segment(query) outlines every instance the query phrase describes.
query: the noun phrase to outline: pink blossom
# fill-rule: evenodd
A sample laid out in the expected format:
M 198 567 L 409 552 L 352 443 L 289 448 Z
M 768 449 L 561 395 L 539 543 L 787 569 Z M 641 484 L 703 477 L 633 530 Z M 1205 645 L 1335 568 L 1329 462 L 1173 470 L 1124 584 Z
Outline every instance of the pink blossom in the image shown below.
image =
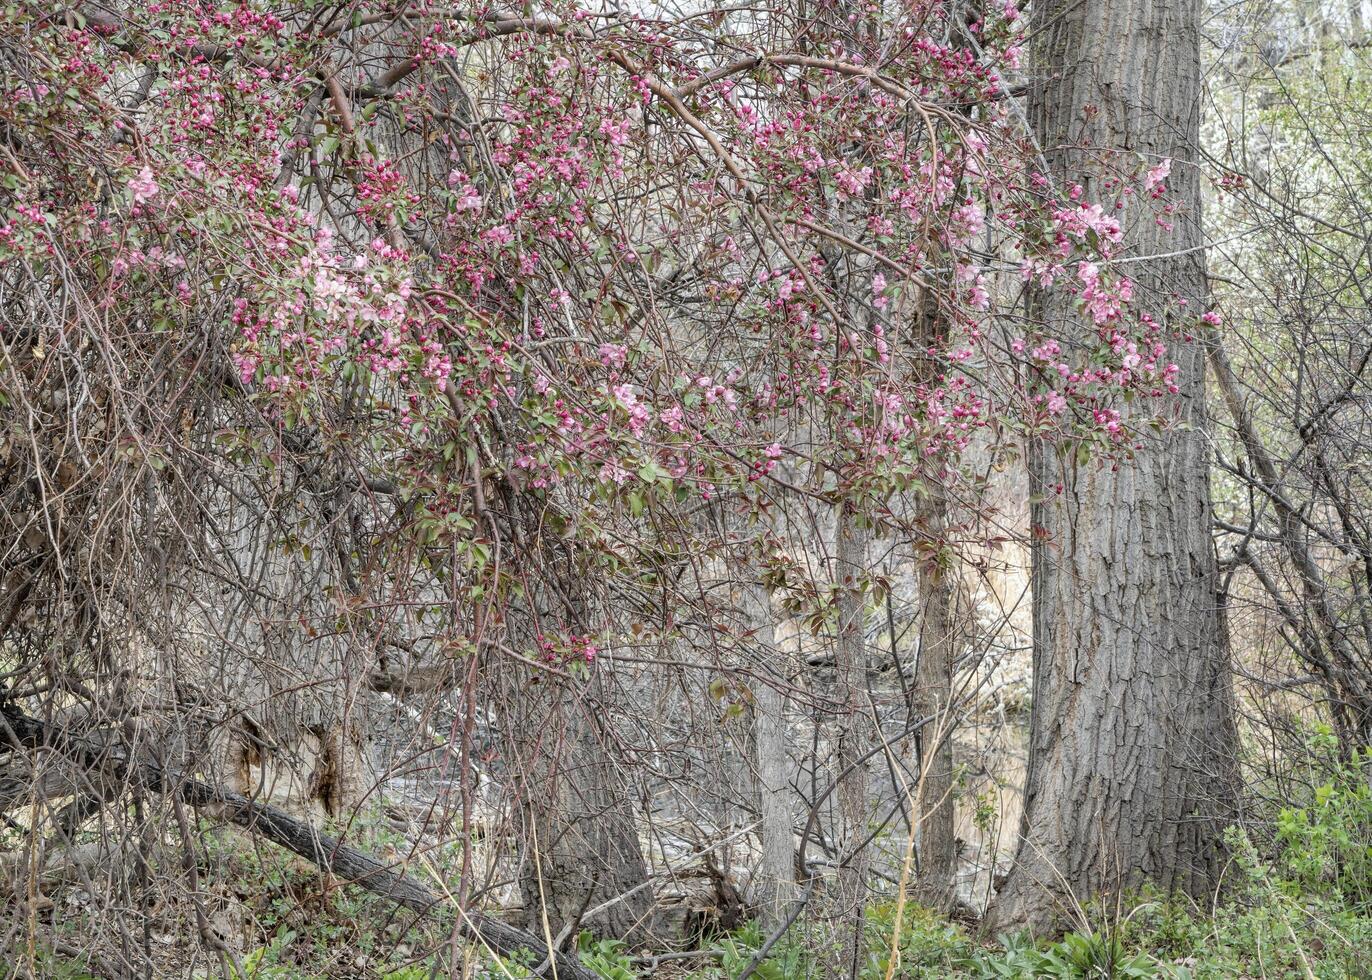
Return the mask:
M 970 238 L 980 233 L 985 228 L 985 213 L 982 206 L 969 198 L 965 203 L 953 212 L 953 219 L 964 226 L 966 236 Z
M 619 369 L 624 367 L 628 350 L 624 345 L 609 343 L 601 343 L 597 352 L 603 366 Z
M 483 205 L 483 200 L 479 193 L 470 184 L 460 190 L 456 205 L 457 211 L 479 210 Z
M 136 177 L 129 181 L 128 186 L 132 194 L 134 203 L 138 205 L 144 204 L 159 193 L 160 188 L 150 167 L 144 166 Z
M 614 146 L 621 146 L 627 143 L 630 126 L 630 121 L 626 119 L 616 123 L 608 119 L 601 121 L 598 131 L 600 134 L 608 136 L 610 143 Z
M 659 413 L 659 420 L 673 433 L 679 433 L 685 431 L 685 427 L 683 423 L 683 414 L 682 409 L 678 406 L 673 406 Z
M 1164 182 L 1171 172 L 1172 159 L 1165 159 L 1147 172 L 1144 179 L 1144 189 L 1152 193 L 1153 197 L 1160 197 L 1165 191 Z
M 835 175 L 835 179 L 841 191 L 850 196 L 858 196 L 870 183 L 873 171 L 870 165 L 855 171 L 845 166 Z
M 599 476 L 603 482 L 623 485 L 628 479 L 630 474 L 624 467 L 614 462 L 606 462 L 600 467 Z

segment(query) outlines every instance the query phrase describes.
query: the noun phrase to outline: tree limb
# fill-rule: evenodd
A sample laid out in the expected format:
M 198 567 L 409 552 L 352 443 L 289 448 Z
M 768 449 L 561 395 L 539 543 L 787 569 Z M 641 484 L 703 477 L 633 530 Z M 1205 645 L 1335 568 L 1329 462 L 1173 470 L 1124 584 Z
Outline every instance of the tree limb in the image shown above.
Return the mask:
M 459 933 L 502 955 L 530 951 L 538 962 L 549 957 L 545 943 L 531 934 L 485 914 L 457 909 L 449 900 L 430 891 L 424 884 L 360 849 L 348 845 L 277 808 L 151 762 L 142 762 L 111 756 L 115 751 L 28 715 L 11 703 L 0 705 L 0 750 L 48 748 L 58 751 L 83 768 L 101 767 L 146 789 L 174 797 L 191 806 L 207 809 L 216 820 L 237 825 L 307 860 L 338 879 L 356 885 L 395 904 L 420 914 L 456 911 L 461 918 Z M 573 954 L 555 953 L 557 975 L 568 980 L 594 980 L 594 975 L 583 967 Z

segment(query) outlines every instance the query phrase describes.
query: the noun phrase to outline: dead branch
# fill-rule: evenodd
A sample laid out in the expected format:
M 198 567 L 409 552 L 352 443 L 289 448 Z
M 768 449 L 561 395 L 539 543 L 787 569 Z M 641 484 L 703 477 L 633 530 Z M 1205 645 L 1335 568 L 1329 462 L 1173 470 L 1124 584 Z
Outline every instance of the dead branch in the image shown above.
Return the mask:
M 332 877 L 357 886 L 420 915 L 455 912 L 460 916 L 459 933 L 499 954 L 532 953 L 536 962 L 548 960 L 548 948 L 541 939 L 478 911 L 463 911 L 413 878 L 360 849 L 352 847 L 277 808 L 150 762 L 110 757 L 113 749 L 31 717 L 10 703 L 0 707 L 4 726 L 0 733 L 8 749 L 30 750 L 44 748 L 61 752 L 76 765 L 91 769 L 101 765 L 149 791 L 177 797 L 185 804 L 202 809 L 219 821 L 239 826 L 307 860 Z M 555 951 L 556 975 L 571 980 L 595 980 L 573 955 Z

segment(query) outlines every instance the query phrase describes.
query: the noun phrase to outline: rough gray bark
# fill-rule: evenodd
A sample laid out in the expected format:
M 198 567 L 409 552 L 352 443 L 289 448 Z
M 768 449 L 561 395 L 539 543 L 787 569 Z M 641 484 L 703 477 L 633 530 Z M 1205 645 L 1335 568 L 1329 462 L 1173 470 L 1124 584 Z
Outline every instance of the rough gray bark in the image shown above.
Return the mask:
M 762 851 L 752 896 L 765 932 L 769 933 L 782 923 L 796 895 L 794 827 L 791 802 L 789 749 L 785 717 L 786 694 L 780 688 L 760 679 L 752 686 L 754 745 Z M 759 583 L 746 586 L 745 611 L 764 665 L 778 661 L 768 595 Z
M 920 753 L 918 808 L 919 865 L 913 888 L 913 899 L 926 906 L 944 911 L 953 905 L 957 851 L 954 825 L 955 809 L 954 786 L 952 678 L 955 651 L 952 580 L 949 572 L 930 561 L 921 562 L 918 574 L 921 609 L 920 645 L 912 692 L 912 718 L 929 717 L 934 719 L 917 737 Z M 919 511 L 931 534 L 942 533 L 947 504 L 941 490 L 932 490 L 930 496 L 919 501 Z
M 1043 444 L 1031 447 L 1034 523 L 1047 532 L 1033 553 L 1034 683 L 1030 754 L 1022 835 L 1015 866 L 988 916 L 990 929 L 1046 928 L 1077 900 L 1150 882 L 1166 890 L 1208 895 L 1219 870 L 1222 825 L 1233 801 L 1234 732 L 1227 665 L 1216 619 L 1216 568 L 1211 544 L 1203 345 L 1176 337 L 1169 356 L 1181 367 L 1180 394 L 1168 401 L 1184 425 L 1147 440 L 1137 459 L 1118 466 L 1061 457 Z M 1174 159 L 1170 187 L 1185 209 L 1168 235 L 1137 198 L 1125 213 L 1126 245 L 1135 256 L 1166 255 L 1130 266 L 1140 299 L 1179 326 L 1205 309 L 1206 281 L 1198 213 L 1199 3 L 1195 0 L 1048 0 L 1036 6 L 1030 116 L 1060 195 L 1079 182 L 1088 201 L 1112 200 L 1107 168 Z M 1040 311 L 1052 329 L 1086 336 L 1064 290 L 1039 296 Z M 1191 304 L 1177 320 L 1176 297 Z
M 512 509 L 505 518 L 515 543 L 516 573 L 524 586 L 492 630 L 502 632 L 506 644 L 491 644 L 481 671 L 487 680 L 501 740 L 504 783 L 510 793 L 523 856 L 519 872 L 521 898 L 530 931 L 546 936 L 559 948 L 583 928 L 601 936 L 617 938 L 636 946 L 647 942 L 653 929 L 654 896 L 639 837 L 635 801 L 616 732 L 629 728 L 617 716 L 612 662 L 552 662 L 537 667 L 541 635 L 570 629 L 589 633 L 608 600 L 597 593 L 593 562 L 576 543 L 539 540 L 524 530 L 537 528 L 545 517 L 532 509 L 532 501 L 502 494 L 495 499 Z

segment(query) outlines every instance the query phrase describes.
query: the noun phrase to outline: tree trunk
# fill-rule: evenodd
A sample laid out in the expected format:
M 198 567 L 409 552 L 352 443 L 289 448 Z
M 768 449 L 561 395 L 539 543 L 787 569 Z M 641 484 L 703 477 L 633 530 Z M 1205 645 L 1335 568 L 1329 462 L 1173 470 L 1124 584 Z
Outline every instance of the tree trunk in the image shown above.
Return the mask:
M 914 882 L 913 899 L 928 907 L 947 911 L 954 903 L 954 881 L 957 859 L 955 824 L 953 730 L 956 718 L 953 703 L 953 666 L 957 651 L 953 630 L 953 572 L 937 563 L 937 552 L 917 552 L 921 624 L 910 717 L 934 719 L 917 734 L 920 780 L 917 796 L 918 872 Z M 916 298 L 916 352 L 922 381 L 933 386 L 939 382 L 940 364 L 926 353 L 946 344 L 946 321 L 939 311 L 936 291 L 926 289 Z M 914 503 L 917 523 L 935 548 L 942 548 L 949 523 L 949 497 L 936 479 Z
M 611 724 L 599 677 L 593 676 L 584 688 L 554 675 L 521 669 L 513 672 L 523 681 L 506 730 L 518 757 L 513 760 L 518 822 L 528 851 L 520 875 L 521 892 L 531 932 L 542 935 L 545 925 L 555 941 L 565 930 L 586 930 L 639 945 L 647 941 L 654 898 L 639 840 L 633 803 L 607 727 Z
M 837 736 L 838 800 L 843 833 L 835 835 L 840 859 L 847 859 L 838 876 L 836 921 L 842 934 L 839 949 L 841 976 L 855 976 L 861 951 L 868 861 L 864 842 L 867 835 L 869 783 L 864 756 L 874 740 L 866 691 L 867 661 L 864 625 L 865 595 L 859 588 L 866 571 L 867 531 L 857 525 L 856 516 L 847 504 L 842 504 L 836 516 L 836 545 L 835 554 L 838 624 L 835 667 L 836 679 L 835 700 L 841 705 Z
M 917 665 L 914 680 L 912 718 L 934 718 L 917 736 L 920 758 L 918 797 L 919 866 L 912 897 L 922 905 L 945 911 L 953 905 L 957 852 L 954 825 L 955 808 L 954 789 L 952 677 L 955 650 L 951 573 L 928 558 L 920 563 L 918 575 L 922 614 Z M 931 535 L 941 535 L 946 516 L 946 499 L 940 490 L 931 490 L 931 495 L 921 500 L 918 507 Z
M 1121 212 L 1131 254 L 1168 255 L 1130 266 L 1138 294 L 1156 317 L 1169 316 L 1178 330 L 1169 355 L 1180 367 L 1180 393 L 1169 401 L 1184 425 L 1147 440 L 1135 460 L 1112 465 L 1060 457 L 1048 445 L 1031 446 L 1032 520 L 1040 529 L 1033 552 L 1034 683 L 1029 766 L 1021 842 L 1008 882 L 989 913 L 990 929 L 1047 928 L 1076 901 L 1149 882 L 1166 889 L 1208 896 L 1219 872 L 1222 827 L 1234 799 L 1235 737 L 1227 665 L 1216 619 L 1216 570 L 1211 541 L 1203 350 L 1186 323 L 1202 311 L 1207 289 L 1199 221 L 1198 140 L 1199 72 L 1197 0 L 1049 0 L 1035 7 L 1035 65 L 1029 112 L 1060 195 L 1079 183 L 1088 202 L 1115 197 L 1106 167 L 1174 160 L 1169 186 L 1182 208 L 1169 235 L 1135 194 L 1133 207 Z M 1060 289 L 1039 296 L 1044 321 L 1067 336 L 1092 342 L 1066 291 Z M 1177 297 L 1190 304 L 1178 314 Z
M 631 787 L 616 739 L 616 730 L 627 728 L 616 716 L 609 662 L 561 662 L 556 656 L 546 669 L 512 662 L 490 664 L 485 670 L 498 686 L 496 710 L 504 746 L 505 781 L 514 797 L 515 818 L 526 853 L 518 875 L 529 931 L 551 938 L 559 947 L 582 929 L 640 946 L 649 936 L 654 898 L 640 842 Z M 576 548 L 529 548 L 523 556 L 529 562 L 526 594 L 507 617 L 508 646 L 531 659 L 542 656 L 539 641 L 545 630 L 557 635 L 564 627 L 589 631 L 598 601 L 592 583 L 579 566 Z
M 753 704 L 754 745 L 762 853 L 753 889 L 753 899 L 765 932 L 769 933 L 783 922 L 792 901 L 796 898 L 795 839 L 791 801 L 789 748 L 785 718 L 786 694 L 760 677 L 752 686 Z M 749 627 L 753 629 L 761 663 L 760 672 L 781 659 L 775 646 L 769 597 L 759 583 L 746 586 L 745 611 Z

